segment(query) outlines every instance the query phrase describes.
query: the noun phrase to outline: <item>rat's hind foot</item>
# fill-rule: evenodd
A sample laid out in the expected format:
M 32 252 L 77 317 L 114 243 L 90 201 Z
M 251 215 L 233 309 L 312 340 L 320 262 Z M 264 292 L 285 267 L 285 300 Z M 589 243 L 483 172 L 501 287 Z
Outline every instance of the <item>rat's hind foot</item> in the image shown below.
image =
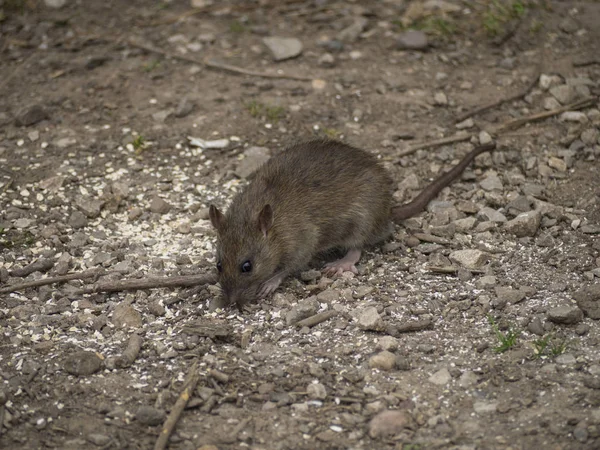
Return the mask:
M 355 265 L 360 258 L 361 254 L 361 250 L 357 249 L 350 249 L 344 257 L 336 261 L 334 261 L 325 265 L 323 271 L 326 275 L 330 276 L 341 275 L 344 271 L 349 271 L 355 274 L 359 273 L 358 272 Z
M 276 290 L 281 283 L 286 277 L 286 272 L 279 272 L 269 279 L 263 283 L 259 289 L 257 294 L 258 298 L 262 298 L 266 297 Z

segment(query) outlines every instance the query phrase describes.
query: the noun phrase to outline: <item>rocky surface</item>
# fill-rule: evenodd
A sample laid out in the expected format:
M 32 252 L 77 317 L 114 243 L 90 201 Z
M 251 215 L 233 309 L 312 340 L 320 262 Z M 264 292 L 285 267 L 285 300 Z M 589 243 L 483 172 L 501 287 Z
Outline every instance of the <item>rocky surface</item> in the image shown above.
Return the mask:
M 0 109 L 0 448 L 152 448 L 194 362 L 199 362 L 199 382 L 168 444 L 172 449 L 507 448 L 591 449 L 600 447 L 600 107 L 597 97 L 585 108 L 562 113 L 501 134 L 495 153 L 481 156 L 421 214 L 397 225 L 391 240 L 364 252 L 357 271 L 332 279 L 320 275 L 321 259 L 284 283 L 273 296 L 245 309 L 209 312 L 209 303 L 220 295 L 218 286 L 103 292 L 82 289 L 92 284 L 151 277 L 199 274 L 213 272 L 215 234 L 208 219 L 208 205 L 213 202 L 224 208 L 261 163 L 298 139 L 332 136 L 376 153 L 397 182 L 394 197 L 404 203 L 477 144 L 496 139 L 494 129 L 506 122 L 600 94 L 600 3 L 549 2 L 550 8 L 523 2 L 525 13 L 497 8 L 497 2 L 436 2 L 164 2 L 160 8 L 145 2 L 46 1 L 1 3 Z M 211 70 L 192 59 L 221 62 L 248 70 L 313 77 L 311 81 L 249 76 Z M 93 278 L 6 292 L 5 286 L 91 270 Z M 458 132 L 473 134 L 470 140 L 399 156 L 411 144 L 451 136 Z M 466 111 L 521 91 L 534 80 L 534 86 L 523 98 L 458 121 Z M 128 44 L 132 39 L 185 58 L 167 58 Z M 319 314 L 328 319 L 315 325 L 304 321 Z

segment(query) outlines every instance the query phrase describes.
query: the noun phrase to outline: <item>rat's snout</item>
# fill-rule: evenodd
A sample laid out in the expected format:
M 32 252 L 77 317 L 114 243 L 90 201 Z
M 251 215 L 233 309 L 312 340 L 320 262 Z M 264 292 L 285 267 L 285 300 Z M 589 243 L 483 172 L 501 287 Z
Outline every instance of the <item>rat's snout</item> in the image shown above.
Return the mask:
M 247 303 L 253 300 L 256 295 L 252 286 L 246 286 L 240 287 L 233 284 L 228 283 L 221 279 L 222 290 L 222 294 L 224 299 L 224 303 L 231 306 L 235 305 L 241 310 L 242 306 Z

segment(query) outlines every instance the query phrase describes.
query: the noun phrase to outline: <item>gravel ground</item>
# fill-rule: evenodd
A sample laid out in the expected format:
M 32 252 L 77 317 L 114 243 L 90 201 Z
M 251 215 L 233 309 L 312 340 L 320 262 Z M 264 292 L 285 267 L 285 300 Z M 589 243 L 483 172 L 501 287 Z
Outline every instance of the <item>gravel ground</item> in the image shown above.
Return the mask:
M 600 68 L 600 2 L 539 1 L 491 2 L 347 1 L 142 1 L 0 0 L 0 447 L 15 449 L 152 448 L 191 371 L 200 378 L 168 444 L 171 449 L 590 449 L 600 448 Z M 495 138 L 499 150 L 482 156 L 423 213 L 396 226 L 392 239 L 364 253 L 355 273 L 329 280 L 319 270 L 327 256 L 285 281 L 272 297 L 238 310 L 210 310 L 220 291 L 216 285 L 107 292 L 92 287 L 137 279 L 214 274 L 215 234 L 207 217 L 210 202 L 225 208 L 258 166 L 291 143 L 316 137 L 336 138 L 376 153 L 397 182 L 394 199 L 404 203 L 477 144 Z M 90 278 L 21 289 L 11 285 L 76 273 L 93 274 Z M 459 134 L 467 135 L 458 142 L 407 152 L 416 144 Z M 522 96 L 463 119 L 465 112 L 523 91 Z M 557 109 L 556 114 L 503 128 L 510 121 Z M 327 319 L 315 325 L 302 322 L 320 313 Z M 238 67 L 233 71 L 214 70 L 224 64 Z M 280 74 L 269 79 L 249 72 Z

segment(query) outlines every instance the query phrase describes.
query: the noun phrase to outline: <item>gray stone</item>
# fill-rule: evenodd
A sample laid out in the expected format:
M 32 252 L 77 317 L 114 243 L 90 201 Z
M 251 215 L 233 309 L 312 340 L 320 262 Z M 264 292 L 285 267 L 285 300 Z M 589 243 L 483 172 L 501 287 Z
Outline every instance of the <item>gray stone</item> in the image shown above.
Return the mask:
M 565 111 L 559 116 L 559 120 L 561 121 L 582 123 L 583 124 L 588 123 L 589 119 L 587 117 L 585 113 L 578 111 Z
M 555 86 L 549 89 L 551 95 L 555 98 L 563 105 L 571 103 L 576 99 L 576 93 L 573 87 L 565 84 L 561 85 Z
M 151 200 L 149 207 L 149 210 L 154 213 L 163 214 L 168 213 L 171 209 L 171 205 L 165 200 L 158 196 L 154 196 Z
M 506 231 L 513 234 L 518 237 L 533 236 L 536 234 L 539 228 L 541 220 L 541 213 L 537 210 L 520 213 L 517 217 L 505 223 L 504 227 Z
M 329 68 L 331 68 L 335 66 L 336 61 L 334 56 L 330 53 L 324 53 L 318 60 L 318 65 L 322 67 Z
M 558 355 L 555 360 L 557 364 L 569 365 L 573 365 L 577 362 L 575 356 L 569 353 L 563 353 L 565 354 Z
M 400 50 L 415 50 L 422 51 L 427 49 L 429 45 L 428 39 L 426 34 L 422 31 L 418 30 L 409 30 L 404 32 L 399 35 L 396 41 L 396 48 Z
M 389 351 L 385 350 L 373 356 L 369 360 L 369 367 L 382 370 L 387 371 L 394 369 L 396 365 L 397 356 Z
M 526 292 L 524 290 L 520 290 L 514 289 L 510 287 L 497 287 L 495 290 L 498 297 L 502 299 L 505 303 L 509 303 L 514 304 L 521 302 L 526 296 Z
M 369 426 L 369 436 L 374 439 L 390 437 L 397 435 L 407 428 L 412 428 L 412 422 L 411 417 L 407 411 L 401 410 L 387 410 L 381 412 L 371 419 Z
M 77 142 L 76 138 L 71 136 L 67 136 L 65 137 L 59 138 L 53 141 L 52 144 L 58 148 L 63 149 L 75 145 Z
M 382 319 L 375 307 L 368 307 L 359 312 L 357 317 L 358 325 L 361 329 L 365 330 L 376 331 L 382 331 L 385 327 Z
M 391 336 L 384 336 L 380 338 L 379 338 L 376 345 L 377 348 L 383 350 L 392 352 L 398 349 L 399 344 L 397 339 L 395 337 Z
M 556 157 L 550 157 L 548 161 L 548 166 L 557 170 L 561 172 L 566 172 L 567 168 L 567 165 L 564 159 Z
M 474 411 L 478 414 L 487 414 L 496 412 L 498 404 L 498 402 L 474 401 L 473 407 Z
M 464 129 L 468 129 L 473 127 L 474 126 L 474 122 L 472 118 L 468 118 L 463 121 L 456 124 L 455 127 L 460 130 Z
M 526 196 L 520 195 L 508 203 L 506 207 L 510 211 L 526 212 L 531 211 L 532 207 L 532 203 Z
M 582 310 L 575 306 L 559 306 L 551 309 L 547 311 L 547 316 L 548 320 L 554 323 L 561 324 L 574 324 L 580 322 L 583 318 L 583 314 Z
M 308 396 L 313 399 L 322 400 L 326 398 L 327 396 L 327 391 L 324 385 L 320 383 L 312 383 L 307 386 L 306 391 Z
M 586 316 L 596 320 L 600 319 L 600 282 L 586 287 L 574 293 L 573 296 L 576 301 L 579 308 L 583 311 Z
M 450 260 L 468 269 L 476 269 L 480 268 L 489 261 L 490 257 L 488 253 L 479 250 L 471 249 L 467 249 L 465 250 L 459 250 L 452 252 L 449 256 Z
M 543 101 L 543 105 L 544 109 L 549 110 L 553 110 L 558 108 L 562 106 L 561 105 L 560 102 L 553 97 L 545 97 Z
M 120 304 L 115 307 L 115 309 L 113 313 L 112 320 L 113 325 L 117 328 L 140 328 L 143 323 L 141 314 L 137 311 L 130 305 L 126 304 Z
M 535 334 L 539 336 L 543 336 L 545 334 L 545 330 L 542 322 L 540 318 L 539 317 L 535 317 L 527 326 L 527 330 L 531 333 Z
M 560 30 L 568 34 L 570 34 L 574 33 L 578 31 L 580 27 L 576 20 L 572 17 L 568 15 L 566 15 L 561 21 L 558 26 Z
M 98 433 L 92 433 L 86 436 L 87 441 L 99 447 L 103 447 L 107 446 L 107 444 L 111 442 L 111 440 L 110 436 Z
M 470 387 L 474 385 L 478 382 L 479 378 L 479 376 L 473 372 L 471 371 L 464 371 L 459 378 L 458 382 L 461 387 L 466 388 Z
M 288 326 L 296 323 L 299 321 L 317 314 L 319 307 L 319 303 L 316 296 L 312 296 L 304 300 L 299 301 L 286 315 L 286 322 Z
M 588 146 L 592 146 L 598 143 L 599 143 L 600 131 L 596 128 L 588 128 L 582 132 L 580 137 L 582 142 Z
M 103 203 L 102 201 L 88 197 L 78 197 L 75 202 L 78 209 L 84 213 L 88 218 L 97 218 L 100 214 Z
M 135 415 L 135 419 L 143 425 L 150 426 L 156 426 L 161 424 L 165 421 L 166 414 L 164 410 L 155 408 L 147 405 L 141 405 L 138 409 Z
M 474 227 L 478 220 L 474 217 L 467 217 L 462 219 L 458 219 L 452 222 L 456 226 L 456 231 L 461 232 L 466 232 L 470 230 Z
M 487 191 L 499 190 L 503 190 L 503 184 L 501 180 L 496 173 L 489 173 L 480 183 L 481 188 Z
M 48 7 L 54 9 L 59 9 L 65 6 L 67 2 L 67 0 L 44 0 L 44 4 Z
M 75 229 L 79 229 L 84 227 L 88 225 L 88 220 L 86 216 L 81 212 L 77 210 L 75 210 L 70 216 L 68 220 L 68 225 Z
M 18 112 L 14 123 L 18 126 L 30 126 L 35 124 L 41 121 L 49 118 L 48 114 L 45 109 L 41 105 L 35 104 L 22 109 Z
M 351 25 L 343 29 L 339 32 L 337 36 L 337 40 L 344 43 L 352 43 L 356 41 L 367 25 L 368 21 L 365 17 L 357 17 Z
M 159 123 L 161 123 L 165 122 L 167 118 L 173 114 L 173 110 L 171 109 L 164 109 L 166 110 L 161 110 L 154 113 L 152 115 L 153 120 Z
M 358 286 L 353 294 L 353 298 L 357 299 L 361 299 L 368 295 L 369 295 L 374 292 L 374 288 L 373 286 L 365 285 L 360 285 L 362 286 Z
M 64 370 L 68 373 L 75 376 L 86 376 L 98 372 L 103 366 L 103 361 L 99 358 L 95 352 L 89 351 L 78 351 L 67 356 L 64 361 L 63 366 Z
M 244 151 L 244 158 L 239 163 L 235 171 L 236 176 L 243 179 L 247 178 L 266 162 L 270 157 L 270 152 L 268 148 L 264 147 L 255 147 L 250 147 Z
M 317 294 L 317 300 L 320 302 L 327 303 L 329 304 L 337 302 L 339 299 L 340 295 L 339 291 L 332 289 L 325 289 L 327 290 L 321 292 Z
M 481 145 L 484 145 L 492 142 L 492 138 L 490 134 L 484 130 L 479 133 L 479 141 Z
M 274 60 L 277 61 L 281 61 L 299 56 L 302 52 L 303 48 L 301 41 L 295 38 L 275 37 L 263 37 L 263 42 L 271 52 Z
M 448 369 L 446 368 L 442 368 L 429 377 L 428 381 L 434 384 L 442 386 L 448 384 L 452 378 L 450 373 Z
M 434 95 L 434 103 L 437 105 L 444 106 L 448 104 L 448 100 L 447 95 L 443 92 L 436 92 Z
M 496 210 L 492 208 L 488 207 L 484 207 L 479 211 L 478 216 L 486 220 L 497 223 L 503 223 L 507 221 L 507 218 L 503 214 Z
M 484 276 L 478 279 L 475 283 L 476 287 L 480 289 L 486 289 L 486 288 L 495 286 L 497 283 L 496 277 L 491 275 L 487 275 L 489 276 Z
M 184 96 L 180 101 L 177 106 L 177 107 L 174 112 L 174 116 L 178 118 L 182 118 L 185 117 L 191 113 L 194 107 L 194 104 L 189 100 L 187 96 Z

